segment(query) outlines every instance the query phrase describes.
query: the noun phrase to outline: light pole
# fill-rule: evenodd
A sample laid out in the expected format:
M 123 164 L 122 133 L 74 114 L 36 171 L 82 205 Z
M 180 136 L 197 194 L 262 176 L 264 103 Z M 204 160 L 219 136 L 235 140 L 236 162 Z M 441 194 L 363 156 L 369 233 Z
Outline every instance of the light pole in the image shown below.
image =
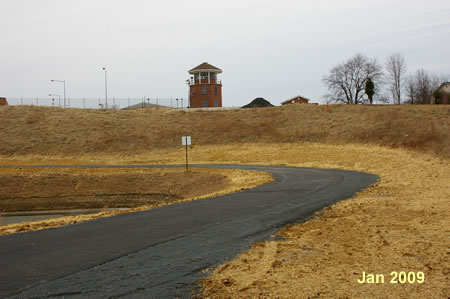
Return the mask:
M 51 80 L 51 82 L 58 82 L 63 83 L 64 87 L 64 108 L 66 108 L 66 81 L 64 80 Z
M 59 103 L 59 107 L 61 107 L 61 96 L 57 94 L 50 94 L 47 96 L 57 96 L 59 98 L 59 102 L 57 103 Z
M 103 67 L 103 68 L 105 75 L 105 109 L 108 109 L 108 103 L 107 88 L 107 71 L 106 67 Z
M 187 84 L 189 88 L 188 89 L 188 99 L 187 108 L 190 108 L 190 86 L 191 80 L 187 79 L 189 80 L 186 80 L 186 84 Z

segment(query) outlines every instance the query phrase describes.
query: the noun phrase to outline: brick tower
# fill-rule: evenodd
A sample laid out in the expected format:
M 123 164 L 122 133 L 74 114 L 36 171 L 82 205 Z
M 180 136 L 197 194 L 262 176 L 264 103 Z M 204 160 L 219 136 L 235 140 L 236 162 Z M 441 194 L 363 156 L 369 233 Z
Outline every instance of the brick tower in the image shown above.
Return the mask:
M 191 78 L 187 82 L 190 88 L 189 95 L 190 108 L 213 107 L 222 107 L 222 86 L 221 81 L 217 78 L 217 74 L 222 73 L 222 70 L 205 62 L 189 71 Z

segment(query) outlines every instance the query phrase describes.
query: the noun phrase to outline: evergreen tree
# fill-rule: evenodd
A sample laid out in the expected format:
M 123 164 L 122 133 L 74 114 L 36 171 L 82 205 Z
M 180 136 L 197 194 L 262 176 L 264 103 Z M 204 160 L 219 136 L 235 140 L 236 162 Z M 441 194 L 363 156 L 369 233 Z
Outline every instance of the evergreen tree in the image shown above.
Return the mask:
M 373 104 L 373 96 L 375 92 L 375 87 L 373 82 L 371 78 L 368 78 L 366 82 L 365 91 L 369 99 L 370 104 Z

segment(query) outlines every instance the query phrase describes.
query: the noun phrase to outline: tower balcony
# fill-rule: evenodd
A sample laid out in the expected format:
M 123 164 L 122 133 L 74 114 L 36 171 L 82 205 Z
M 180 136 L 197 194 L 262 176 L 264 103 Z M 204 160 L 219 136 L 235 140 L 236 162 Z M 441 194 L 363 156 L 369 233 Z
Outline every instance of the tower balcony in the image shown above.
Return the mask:
M 221 85 L 222 83 L 223 82 L 219 79 L 201 79 L 193 80 L 195 79 L 191 79 L 187 80 L 187 82 L 189 86 L 193 85 L 208 84 L 217 84 Z

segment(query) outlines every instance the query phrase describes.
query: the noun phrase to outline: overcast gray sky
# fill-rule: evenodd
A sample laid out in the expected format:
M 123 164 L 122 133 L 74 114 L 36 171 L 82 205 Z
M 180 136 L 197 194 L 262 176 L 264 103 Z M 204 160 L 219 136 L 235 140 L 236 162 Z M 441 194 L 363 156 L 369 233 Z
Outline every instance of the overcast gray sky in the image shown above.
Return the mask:
M 241 106 L 256 97 L 263 97 L 277 105 L 284 99 L 300 94 L 318 103 L 327 91 L 321 80 L 331 68 L 358 53 L 362 53 L 383 63 L 390 53 L 397 52 L 404 54 L 409 73 L 421 68 L 436 74 L 450 74 L 450 0 L 371 0 L 317 0 L 313 1 L 297 0 L 193 0 L 189 1 L 173 0 L 157 1 L 147 0 L 0 0 L 0 96 L 15 97 L 48 97 L 48 93 L 61 93 L 61 85 L 50 83 L 50 79 L 67 80 L 68 97 L 104 97 L 104 66 L 108 69 L 109 97 L 187 97 L 188 70 L 205 61 L 222 69 L 224 106 Z

